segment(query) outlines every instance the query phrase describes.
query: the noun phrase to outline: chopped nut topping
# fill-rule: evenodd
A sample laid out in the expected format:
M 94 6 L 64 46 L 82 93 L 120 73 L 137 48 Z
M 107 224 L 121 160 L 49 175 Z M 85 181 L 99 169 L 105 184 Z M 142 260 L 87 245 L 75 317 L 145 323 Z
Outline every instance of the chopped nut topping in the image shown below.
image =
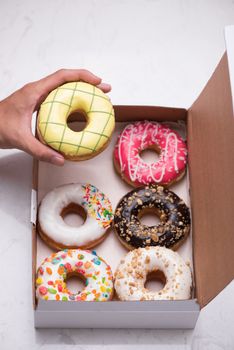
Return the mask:
M 124 274 L 120 271 L 119 270 L 116 276 L 117 279 L 121 279 L 124 278 Z
M 145 263 L 148 264 L 150 263 L 150 257 L 148 255 L 145 259 Z
M 162 186 L 158 186 L 157 188 L 158 192 L 159 193 L 163 192 L 163 187 Z
M 140 205 L 144 204 L 143 203 L 141 199 L 137 199 L 137 203 Z
M 135 275 L 137 279 L 142 279 L 143 278 L 143 274 L 139 271 L 135 271 Z
M 148 237 L 148 231 L 146 230 L 142 232 L 142 236 L 147 237 Z M 146 242 L 148 243 L 150 243 L 150 239 L 147 239 Z M 149 242 L 147 242 L 147 241 L 148 241 Z
M 136 287 L 136 283 L 134 282 L 129 282 L 129 286 Z
M 189 210 L 184 202 L 171 192 L 162 186 L 154 185 L 147 185 L 144 190 L 140 189 L 141 190 L 136 189 L 124 197 L 121 203 L 116 210 L 114 226 L 116 233 L 128 244 L 130 244 L 136 248 L 140 241 L 143 248 L 144 248 L 150 245 L 156 245 L 159 243 L 169 248 L 181 240 L 188 234 L 190 226 L 190 219 Z M 160 221 L 159 224 L 152 227 L 147 227 L 147 225 L 143 225 L 139 219 L 142 210 L 146 209 L 155 208 Z M 179 204 L 183 204 L 183 206 L 177 205 Z
M 151 237 L 154 242 L 158 242 L 158 237 L 154 232 L 151 236 Z

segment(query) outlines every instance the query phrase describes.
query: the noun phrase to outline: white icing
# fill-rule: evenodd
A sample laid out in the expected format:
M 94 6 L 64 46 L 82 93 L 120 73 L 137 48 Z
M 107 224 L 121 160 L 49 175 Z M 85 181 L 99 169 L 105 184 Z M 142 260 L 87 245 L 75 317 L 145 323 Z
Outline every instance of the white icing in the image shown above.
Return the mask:
M 102 226 L 96 217 L 90 215 L 90 211 L 87 205 L 92 203 L 84 203 L 86 200 L 84 186 L 89 186 L 91 185 L 79 184 L 68 184 L 56 188 L 47 194 L 42 201 L 39 210 L 38 221 L 39 219 L 40 226 L 43 232 L 54 241 L 66 246 L 73 246 L 80 247 L 87 246 L 88 243 L 99 239 L 105 234 L 107 227 Z M 72 203 L 74 203 L 83 207 L 87 214 L 87 218 L 83 225 L 77 227 L 73 227 L 67 224 L 60 215 L 63 209 Z M 103 201 L 102 205 L 107 203 L 108 207 L 107 209 L 110 209 L 111 205 L 108 199 L 105 196 L 105 203 Z
M 45 259 L 45 260 L 38 269 L 36 284 L 37 285 L 36 294 L 37 298 L 53 300 L 61 300 L 65 297 L 67 297 L 69 302 L 69 294 L 74 295 L 76 300 L 80 300 L 79 295 L 83 295 L 86 301 L 93 301 L 98 295 L 98 300 L 103 301 L 111 299 L 113 288 L 112 274 L 109 266 L 99 257 L 88 251 L 77 249 L 75 250 L 61 251 Z M 74 294 L 58 288 L 58 284 L 66 288 L 64 282 L 69 272 L 73 272 L 80 273 L 86 280 L 86 287 L 79 293 Z M 43 288 L 48 292 L 41 293 L 39 289 Z M 61 274 L 60 270 L 61 265 L 65 272 Z M 50 289 L 54 289 L 54 293 L 50 293 Z M 70 270 L 65 267 L 69 264 Z M 80 254 L 83 259 L 78 259 Z M 96 293 L 92 293 L 95 289 Z M 48 273 L 48 268 L 51 272 Z
M 168 155 L 169 145 L 169 141 L 170 137 L 174 138 L 175 142 L 175 149 L 173 155 L 174 167 L 176 172 L 178 172 L 177 158 L 178 156 L 178 137 L 172 132 L 168 134 L 166 140 L 165 155 L 166 161 L 169 156 Z
M 115 288 L 118 295 L 121 300 L 178 300 L 189 299 L 191 295 L 192 280 L 191 271 L 188 265 L 183 260 L 178 253 L 163 247 L 149 247 L 147 248 L 141 248 L 130 251 L 120 263 L 116 271 Z M 147 274 L 158 269 L 163 272 L 166 278 L 166 284 L 160 291 L 156 292 L 145 289 L 144 286 L 147 279 Z

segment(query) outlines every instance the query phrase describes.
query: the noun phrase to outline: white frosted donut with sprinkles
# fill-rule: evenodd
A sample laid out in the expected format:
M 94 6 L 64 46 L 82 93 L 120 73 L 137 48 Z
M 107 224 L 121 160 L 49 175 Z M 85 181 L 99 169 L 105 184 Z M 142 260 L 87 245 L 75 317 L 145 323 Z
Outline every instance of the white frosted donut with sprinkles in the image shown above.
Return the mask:
M 114 152 L 114 164 L 118 173 L 120 173 L 123 179 L 134 187 L 154 183 L 168 186 L 169 185 L 178 180 L 184 175 L 187 161 L 187 147 L 181 136 L 175 131 L 168 127 L 152 121 L 143 121 L 127 125 L 119 136 Z M 158 161 L 149 164 L 143 161 L 140 155 L 141 151 L 152 148 L 160 155 Z
M 170 249 L 162 247 L 147 247 L 145 248 L 140 248 L 130 251 L 120 263 L 116 271 L 114 285 L 119 299 L 124 301 L 139 300 L 182 300 L 191 298 L 192 282 L 192 277 L 190 268 L 184 261 L 177 252 L 175 252 Z M 166 283 L 162 289 L 158 291 L 151 291 L 145 288 L 145 284 L 147 280 L 147 274 L 155 272 L 160 272 L 165 276 Z
M 36 295 L 38 299 L 50 300 L 73 301 L 106 301 L 111 300 L 113 293 L 113 280 L 111 268 L 102 258 L 96 255 L 96 252 L 77 249 L 75 250 L 66 250 L 55 253 L 48 257 L 44 261 L 38 269 L 36 281 Z M 77 293 L 73 293 L 67 288 L 66 281 L 69 276 L 74 276 L 74 275 L 78 276 L 85 281 L 85 288 Z
M 60 186 L 49 192 L 42 200 L 39 208 L 38 221 L 38 231 L 43 240 L 51 247 L 57 249 L 71 249 L 76 248 L 89 249 L 104 239 L 108 228 L 110 227 L 113 217 L 112 207 L 110 202 L 106 195 L 105 195 L 93 185 L 89 184 L 80 184 L 68 184 Z M 76 227 L 69 225 L 64 221 L 65 214 L 73 212 L 80 214 L 85 220 L 83 225 Z

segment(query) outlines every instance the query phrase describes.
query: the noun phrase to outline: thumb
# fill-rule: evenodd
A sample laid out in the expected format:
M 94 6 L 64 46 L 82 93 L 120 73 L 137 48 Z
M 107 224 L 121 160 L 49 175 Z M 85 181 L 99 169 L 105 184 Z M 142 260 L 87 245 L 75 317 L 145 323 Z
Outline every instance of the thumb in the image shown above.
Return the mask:
M 39 160 L 54 164 L 60 166 L 64 165 L 64 157 L 60 154 L 43 144 L 39 141 L 32 135 L 31 135 L 27 137 L 26 141 L 20 148 L 24 151 L 31 155 L 35 158 Z

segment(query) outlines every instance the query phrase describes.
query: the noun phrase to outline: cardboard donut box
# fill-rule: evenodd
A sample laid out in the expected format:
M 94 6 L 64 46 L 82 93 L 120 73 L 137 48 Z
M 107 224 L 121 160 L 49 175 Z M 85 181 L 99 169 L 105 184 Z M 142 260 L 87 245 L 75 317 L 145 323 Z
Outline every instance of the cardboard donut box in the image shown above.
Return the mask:
M 178 122 L 186 125 L 187 142 L 189 155 L 188 162 L 188 169 L 185 184 L 189 198 L 192 221 L 192 230 L 187 248 L 192 256 L 194 287 L 192 299 L 176 301 L 123 301 L 115 300 L 107 302 L 71 302 L 36 300 L 35 295 L 35 278 L 37 267 L 43 261 L 37 257 L 49 255 L 52 251 L 46 250 L 36 232 L 36 225 L 37 207 L 42 196 L 58 184 L 71 182 L 87 170 L 91 176 L 91 182 L 96 185 L 95 178 L 103 178 L 104 184 L 112 181 L 107 170 L 105 175 L 105 165 L 112 160 L 105 160 L 105 150 L 96 161 L 97 167 L 92 170 L 89 160 L 82 162 L 75 166 L 70 164 L 62 170 L 50 165 L 35 161 L 33 171 L 33 181 L 31 215 L 32 227 L 32 266 L 35 327 L 44 328 L 194 328 L 201 309 L 222 291 L 233 278 L 234 274 L 233 248 L 234 244 L 233 210 L 234 206 L 234 124 L 231 86 L 234 82 L 234 26 L 225 28 L 227 50 L 201 94 L 189 109 L 151 106 L 114 106 L 117 125 L 121 126 L 133 121 L 146 120 Z M 126 193 L 130 190 L 116 174 L 111 173 L 123 187 L 122 191 Z M 115 245 L 110 245 L 111 255 L 115 256 Z M 99 170 L 98 166 L 102 161 L 104 167 Z M 116 194 L 116 198 L 120 199 L 122 195 Z M 101 190 L 108 195 L 102 185 Z M 119 192 L 117 186 L 113 191 Z M 108 167 L 113 168 L 111 163 Z M 114 235 L 112 231 L 109 235 Z

